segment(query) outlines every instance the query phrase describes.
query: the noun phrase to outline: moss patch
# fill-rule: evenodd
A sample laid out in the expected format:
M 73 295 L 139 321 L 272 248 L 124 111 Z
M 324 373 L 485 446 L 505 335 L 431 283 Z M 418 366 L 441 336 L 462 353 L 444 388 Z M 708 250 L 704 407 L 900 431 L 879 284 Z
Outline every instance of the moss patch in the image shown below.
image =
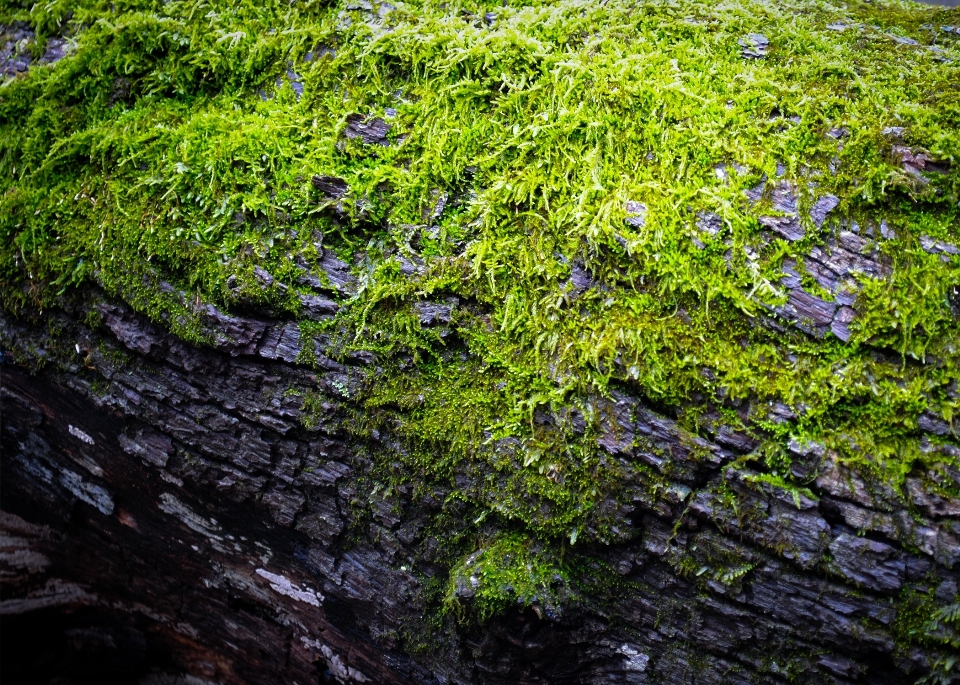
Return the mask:
M 747 422 L 761 446 L 744 460 L 779 484 L 794 480 L 785 446 L 790 439 L 816 439 L 897 486 L 926 454 L 916 424 L 925 412 L 957 428 L 960 255 L 926 250 L 924 241 L 960 244 L 960 43 L 940 26 L 960 24 L 959 11 L 895 2 L 642 2 L 420 3 L 66 1 L 3 10 L 0 22 L 28 21 L 41 37 L 68 32 L 77 46 L 61 61 L 4 81 L 0 93 L 0 286 L 9 312 L 43 311 L 83 283 L 94 282 L 186 339 L 204 344 L 197 306 L 251 307 L 302 320 L 303 334 L 328 336 L 344 351 L 378 352 L 383 371 L 365 387 L 338 393 L 358 407 L 358 434 L 388 429 L 404 443 L 383 467 L 394 483 L 471 476 L 454 499 L 468 507 L 475 542 L 488 515 L 525 532 L 493 544 L 498 559 L 538 556 L 533 568 L 555 568 L 531 551 L 628 537 L 618 509 L 623 465 L 596 446 L 603 419 L 592 401 L 618 387 L 672 410 L 691 434 L 710 433 L 700 418 L 719 408 L 727 422 Z M 814 338 L 793 328 L 758 325 L 787 296 L 779 282 L 786 259 L 798 261 L 840 229 L 840 221 L 895 228 L 878 246 L 891 266 L 888 278 L 862 277 L 850 339 Z M 333 320 L 317 323 L 303 317 L 303 269 L 313 269 L 326 250 L 352 264 L 360 283 Z M 793 243 L 770 235 L 758 221 L 772 206 L 748 201 L 744 192 L 780 175 L 798 187 L 804 238 Z M 941 165 L 923 181 L 904 168 L 888 130 L 902 127 L 902 143 Z M 424 300 L 455 302 L 444 326 L 425 325 L 413 305 Z M 821 228 L 806 217 L 813 201 L 829 193 L 840 203 Z M 520 598 L 540 597 L 549 572 L 510 582 Z M 747 59 L 740 41 L 755 32 L 770 40 L 765 58 Z M 501 579 L 491 578 L 482 613 L 502 605 Z M 345 191 L 335 198 L 313 179 L 343 179 Z M 583 419 L 545 428 L 538 415 L 573 416 Z M 778 422 L 765 408 L 790 406 L 796 418 Z M 703 211 L 719 217 L 715 232 L 697 228 Z M 654 498 L 661 485 L 653 473 L 643 474 Z M 380 127 L 377 135 L 357 133 L 363 122 Z

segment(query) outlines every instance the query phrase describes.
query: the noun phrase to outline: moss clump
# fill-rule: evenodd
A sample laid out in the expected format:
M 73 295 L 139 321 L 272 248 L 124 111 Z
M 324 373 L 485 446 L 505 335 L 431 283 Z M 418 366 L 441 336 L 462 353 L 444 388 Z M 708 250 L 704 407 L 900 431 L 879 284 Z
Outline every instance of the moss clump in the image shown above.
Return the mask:
M 29 22 L 39 37 L 69 34 L 76 46 L 64 60 L 4 81 L 0 93 L 0 278 L 4 310 L 23 313 L 50 308 L 80 284 L 95 283 L 190 341 L 206 341 L 197 319 L 199 304 L 257 308 L 301 318 L 304 273 L 331 251 L 353 266 L 360 284 L 331 322 L 301 321 L 304 335 L 326 336 L 344 351 L 378 351 L 384 372 L 366 387 L 338 393 L 358 408 L 358 434 L 386 428 L 406 443 L 383 466 L 393 481 L 445 480 L 468 510 L 474 542 L 486 515 L 526 532 L 497 544 L 505 550 L 559 549 L 562 541 L 604 542 L 629 536 L 617 512 L 624 469 L 637 469 L 655 499 L 662 485 L 652 471 L 613 459 L 596 445 L 605 418 L 596 400 L 619 388 L 673 410 L 690 435 L 709 435 L 711 415 L 750 431 L 761 446 L 741 461 L 778 484 L 792 481 L 788 440 L 820 440 L 851 464 L 899 486 L 913 467 L 934 458 L 921 445 L 917 417 L 931 415 L 951 427 L 938 441 L 955 441 L 959 400 L 960 255 L 926 250 L 923 241 L 960 242 L 960 44 L 940 26 L 960 24 L 958 11 L 892 1 L 835 5 L 817 0 L 731 3 L 561 0 L 514 7 L 478 2 L 380 4 L 131 0 L 66 0 L 1 10 L 0 23 Z M 885 277 L 861 276 L 850 340 L 758 323 L 787 298 L 779 279 L 788 258 L 799 264 L 845 223 L 878 224 L 883 220 L 895 231 L 876 246 L 890 267 Z M 804 238 L 793 242 L 770 236 L 757 219 L 773 212 L 768 199 L 752 204 L 744 192 L 780 174 L 798 187 Z M 923 180 L 905 171 L 887 129 L 941 165 Z M 425 325 L 411 305 L 424 299 L 456 302 L 448 324 Z M 815 198 L 833 194 L 840 204 L 821 227 L 806 216 Z M 763 32 L 771 46 L 763 59 L 745 59 L 740 39 Z M 545 575 L 538 572 L 517 591 L 533 597 Z M 357 122 L 377 122 L 384 135 L 360 136 Z M 715 232 L 696 226 L 703 211 L 718 216 Z M 312 180 L 343 179 L 335 198 Z M 794 410 L 786 421 L 766 411 L 781 404 Z M 550 427 L 537 417 L 581 417 Z M 471 486 L 454 485 L 465 470 Z
M 555 555 L 546 554 L 524 535 L 505 534 L 486 542 L 480 550 L 469 555 L 452 569 L 445 603 L 462 616 L 467 609 L 482 620 L 511 606 L 530 607 L 540 616 L 558 614 L 562 600 L 567 599 L 569 579 L 566 569 L 554 561 Z

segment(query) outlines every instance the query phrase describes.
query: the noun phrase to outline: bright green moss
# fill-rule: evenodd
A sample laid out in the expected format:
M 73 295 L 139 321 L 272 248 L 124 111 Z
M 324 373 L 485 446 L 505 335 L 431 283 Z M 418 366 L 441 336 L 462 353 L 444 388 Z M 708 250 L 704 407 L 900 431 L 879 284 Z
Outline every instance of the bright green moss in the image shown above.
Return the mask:
M 486 543 L 482 549 L 470 555 L 452 570 L 446 600 L 452 610 L 461 614 L 464 610 L 461 600 L 468 599 L 470 610 L 484 619 L 512 605 L 531 607 L 539 614 L 558 611 L 560 602 L 569 593 L 567 571 L 553 562 L 553 556 L 535 548 L 532 542 L 524 536 L 509 533 Z
M 817 1 L 712 3 L 563 0 L 528 4 L 397 2 L 365 11 L 340 2 L 65 1 L 0 13 L 35 26 L 40 41 L 65 29 L 77 45 L 65 60 L 4 82 L 0 90 L 0 286 L 5 310 L 23 313 L 52 307 L 78 285 L 93 282 L 188 340 L 205 343 L 197 305 L 256 306 L 295 318 L 301 314 L 298 258 L 315 264 L 320 243 L 357 267 L 360 288 L 331 323 L 300 322 L 303 335 L 329 335 L 341 351 L 378 351 L 384 370 L 358 391 L 344 381 L 337 399 L 355 404 L 358 436 L 385 428 L 405 443 L 383 461 L 381 476 L 394 485 L 470 477 L 471 486 L 457 490 L 440 517 L 469 514 L 449 558 L 477 548 L 490 521 L 526 532 L 497 540 L 486 554 L 508 563 L 516 598 L 538 597 L 558 567 L 545 550 L 628 537 L 617 509 L 625 467 L 640 470 L 652 500 L 664 493 L 660 476 L 610 458 L 595 443 L 601 421 L 589 401 L 618 387 L 679 412 L 681 425 L 695 434 L 709 430 L 700 420 L 715 405 L 730 426 L 745 423 L 734 408 L 744 400 L 754 408 L 749 423 L 762 446 L 741 462 L 763 467 L 769 482 L 794 487 L 785 443 L 792 438 L 820 439 L 852 464 L 897 484 L 929 456 L 921 450 L 916 417 L 927 411 L 954 425 L 960 409 L 960 333 L 950 300 L 960 287 L 960 256 L 927 254 L 920 237 L 960 243 L 960 43 L 939 26 L 960 24 L 959 12 L 898 2 L 833 4 Z M 891 264 L 890 277 L 863 280 L 850 342 L 757 325 L 787 295 L 779 284 L 783 262 L 823 243 L 843 216 L 867 225 L 884 217 L 898 233 L 880 246 Z M 806 237 L 795 243 L 766 238 L 756 218 L 770 207 L 749 205 L 743 192 L 777 173 L 778 162 L 799 188 L 835 194 L 841 203 L 822 230 L 806 222 Z M 906 143 L 951 166 L 922 184 L 902 170 L 883 129 L 904 126 Z M 458 297 L 447 335 L 419 323 L 412 302 Z M 350 114 L 387 118 L 389 147 L 343 137 Z M 572 406 L 586 416 L 584 432 L 548 429 L 535 420 L 538 410 L 564 411 Z M 310 184 L 314 175 L 342 176 L 351 188 L 338 210 Z M 738 40 L 752 31 L 767 35 L 771 52 L 762 60 L 744 60 Z M 480 592 L 485 613 L 504 605 L 504 579 L 491 577 Z M 574 296 L 569 282 L 575 263 L 602 285 Z M 694 217 L 703 210 L 719 214 L 723 226 L 715 236 L 698 231 Z M 797 419 L 781 424 L 763 415 L 777 401 L 797 409 Z M 645 222 L 628 224 L 627 201 L 646 204 Z M 423 272 L 403 273 L 400 259 L 423 258 Z M 256 266 L 273 275 L 272 287 L 257 279 Z M 804 218 L 814 195 L 804 190 L 800 204 Z M 443 194 L 450 200 L 438 217 L 433 210 Z M 826 133 L 844 127 L 842 145 Z

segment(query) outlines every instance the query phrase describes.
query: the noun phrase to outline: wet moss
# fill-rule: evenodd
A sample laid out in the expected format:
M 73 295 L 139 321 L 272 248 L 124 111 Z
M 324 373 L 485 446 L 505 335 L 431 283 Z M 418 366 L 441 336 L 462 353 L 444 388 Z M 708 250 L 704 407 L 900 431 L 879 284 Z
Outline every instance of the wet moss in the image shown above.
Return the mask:
M 543 554 L 527 536 L 506 534 L 487 542 L 480 550 L 470 555 L 452 570 L 446 599 L 448 606 L 461 615 L 465 613 L 464 604 L 482 620 L 502 611 L 510 606 L 533 607 L 539 615 L 556 614 L 565 598 L 569 581 L 566 569 L 556 564 L 554 555 Z
M 960 286 L 960 255 L 927 252 L 921 240 L 960 243 L 960 45 L 939 27 L 960 23 L 957 11 L 902 3 L 745 2 L 734 4 L 561 1 L 506 8 L 500 2 L 351 4 L 320 2 L 63 1 L 0 13 L 0 22 L 29 21 L 41 38 L 67 31 L 77 44 L 62 61 L 4 81 L 0 93 L 0 281 L 5 311 L 22 313 L 48 310 L 77 288 L 93 282 L 190 342 L 209 344 L 197 314 L 204 303 L 300 318 L 303 337 L 324 336 L 342 356 L 361 349 L 379 355 L 364 387 L 345 378 L 335 394 L 353 408 L 357 435 L 385 431 L 397 438 L 377 475 L 390 484 L 443 482 L 454 489 L 460 536 L 446 559 L 454 567 L 475 550 L 513 561 L 515 597 L 530 603 L 563 567 L 552 557 L 572 545 L 601 544 L 631 536 L 620 509 L 626 472 L 638 473 L 655 499 L 663 484 L 647 467 L 615 460 L 596 444 L 605 422 L 596 401 L 618 387 L 675 412 L 691 434 L 709 435 L 708 412 L 751 433 L 760 446 L 741 461 L 780 487 L 804 488 L 790 470 L 789 439 L 819 440 L 850 463 L 899 488 L 913 468 L 935 458 L 922 449 L 917 417 L 927 412 L 948 422 L 955 442 L 960 356 L 955 294 Z M 760 325 L 785 298 L 780 269 L 855 220 L 865 227 L 885 220 L 895 231 L 877 245 L 890 265 L 888 277 L 861 277 L 851 338 L 813 337 L 791 327 Z M 349 262 L 358 278 L 357 294 L 340 294 L 338 316 L 320 323 L 303 317 L 303 269 L 313 270 L 325 250 Z M 743 192 L 780 173 L 798 187 L 805 236 L 795 243 L 771 237 L 757 219 L 772 207 L 748 202 Z M 943 167 L 923 180 L 903 169 L 886 128 L 902 127 L 903 144 L 925 151 Z M 425 325 L 412 305 L 425 300 L 455 302 L 449 324 Z M 822 228 L 806 218 L 814 199 L 830 192 L 840 204 Z M 765 33 L 771 46 L 763 59 L 745 59 L 738 41 L 749 33 Z M 382 141 L 347 134 L 357 117 L 390 125 Z M 490 576 L 480 614 L 505 606 L 502 578 Z M 327 196 L 311 180 L 325 175 L 345 180 L 344 197 Z M 573 411 L 583 417 L 583 427 L 537 421 Z M 720 226 L 711 234 L 696 227 L 699 212 L 715 212 Z M 796 418 L 769 421 L 762 407 L 789 406 Z M 728 560 L 715 570 L 719 581 L 745 567 Z M 305 398 L 306 421 L 324 398 Z M 492 523 L 512 533 L 499 538 L 483 527 Z M 299 362 L 315 363 L 308 344 Z

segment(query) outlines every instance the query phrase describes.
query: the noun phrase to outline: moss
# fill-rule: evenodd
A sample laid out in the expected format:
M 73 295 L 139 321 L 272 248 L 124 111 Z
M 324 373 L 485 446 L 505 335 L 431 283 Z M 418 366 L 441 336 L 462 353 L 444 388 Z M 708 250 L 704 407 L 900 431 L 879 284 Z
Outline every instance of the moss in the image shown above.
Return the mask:
M 480 2 L 398 2 L 369 12 L 333 2 L 63 1 L 0 11 L 0 22 L 28 21 L 43 39 L 66 30 L 77 43 L 65 60 L 5 81 L 0 89 L 0 277 L 4 310 L 24 315 L 54 307 L 78 288 L 93 282 L 190 342 L 209 344 L 196 312 L 205 303 L 301 318 L 302 271 L 329 249 L 355 267 L 360 287 L 330 322 L 300 321 L 304 337 L 324 336 L 338 353 L 374 351 L 381 359 L 365 387 L 349 378 L 304 399 L 305 420 L 312 429 L 330 396 L 350 407 L 359 437 L 383 429 L 398 438 L 378 468 L 385 484 L 446 482 L 455 492 L 438 517 L 468 516 L 446 558 L 452 564 L 491 536 L 484 526 L 519 531 L 490 545 L 536 557 L 535 568 L 561 568 L 549 554 L 624 538 L 622 481 L 631 469 L 654 499 L 663 493 L 658 475 L 611 458 L 595 443 L 603 422 L 595 401 L 617 387 L 677 412 L 685 429 L 708 437 L 711 428 L 698 418 L 719 410 L 724 422 L 743 427 L 738 407 L 752 406 L 751 430 L 762 445 L 747 460 L 771 483 L 794 489 L 787 440 L 819 439 L 853 465 L 899 486 L 916 465 L 935 466 L 921 446 L 916 417 L 927 411 L 953 424 L 960 410 L 957 318 L 950 299 L 960 286 L 960 256 L 927 254 L 920 238 L 960 242 L 960 46 L 939 25 L 960 23 L 957 11 L 892 1 L 832 5 L 818 0 L 726 3 L 561 0 L 512 7 Z M 779 271 L 840 228 L 840 218 L 867 225 L 885 219 L 897 232 L 880 246 L 890 263 L 890 277 L 862 279 L 850 341 L 758 325 L 770 306 L 784 302 Z M 780 163 L 808 208 L 815 192 L 838 196 L 836 218 L 794 243 L 769 238 L 743 191 L 776 174 Z M 952 166 L 922 183 L 901 169 L 883 129 L 904 126 L 906 143 Z M 350 114 L 388 120 L 388 147 L 344 136 Z M 422 326 L 412 303 L 456 297 L 450 324 Z M 752 31 L 770 37 L 770 55 L 745 61 L 737 39 Z M 345 178 L 350 192 L 333 202 L 310 183 L 317 174 Z M 567 416 L 572 410 L 585 417 L 583 430 L 538 422 L 537 416 Z M 696 229 L 696 214 L 715 211 L 723 225 L 714 236 Z M 763 409 L 778 402 L 797 410 L 787 423 L 764 419 Z M 629 201 L 646 205 L 644 221 L 627 222 Z M 581 292 L 570 281 L 576 268 L 596 284 Z M 515 584 L 527 598 L 546 574 Z M 401 260 L 423 259 L 423 270 L 411 275 Z M 841 127 L 850 132 L 841 145 L 826 132 Z M 483 613 L 503 604 L 493 588 Z M 898 44 L 891 36 L 914 37 L 919 45 Z M 309 344 L 298 361 L 315 364 Z M 718 578 L 742 568 L 730 560 Z
M 688 550 L 679 551 L 671 560 L 678 574 L 683 575 L 699 585 L 701 591 L 706 592 L 706 582 L 711 580 L 731 588 L 730 592 L 735 595 L 740 594 L 748 578 L 748 574 L 756 567 L 757 563 L 747 550 L 735 546 L 731 548 L 719 544 L 709 536 L 698 535 L 692 540 Z
M 446 603 L 461 616 L 465 612 L 463 599 L 469 598 L 469 610 L 478 614 L 482 620 L 511 606 L 532 607 L 541 616 L 545 613 L 556 613 L 569 583 L 565 569 L 553 562 L 551 555 L 545 554 L 523 535 L 506 534 L 488 542 L 483 548 L 465 558 L 451 571 Z
M 924 591 L 920 589 L 906 588 L 897 602 L 897 611 L 894 632 L 899 648 L 905 650 L 912 645 L 919 644 L 934 650 L 930 674 L 918 682 L 933 685 L 953 682 L 960 664 L 956 657 L 957 650 L 960 650 L 960 605 L 956 601 L 945 605 L 935 599 L 933 590 Z

